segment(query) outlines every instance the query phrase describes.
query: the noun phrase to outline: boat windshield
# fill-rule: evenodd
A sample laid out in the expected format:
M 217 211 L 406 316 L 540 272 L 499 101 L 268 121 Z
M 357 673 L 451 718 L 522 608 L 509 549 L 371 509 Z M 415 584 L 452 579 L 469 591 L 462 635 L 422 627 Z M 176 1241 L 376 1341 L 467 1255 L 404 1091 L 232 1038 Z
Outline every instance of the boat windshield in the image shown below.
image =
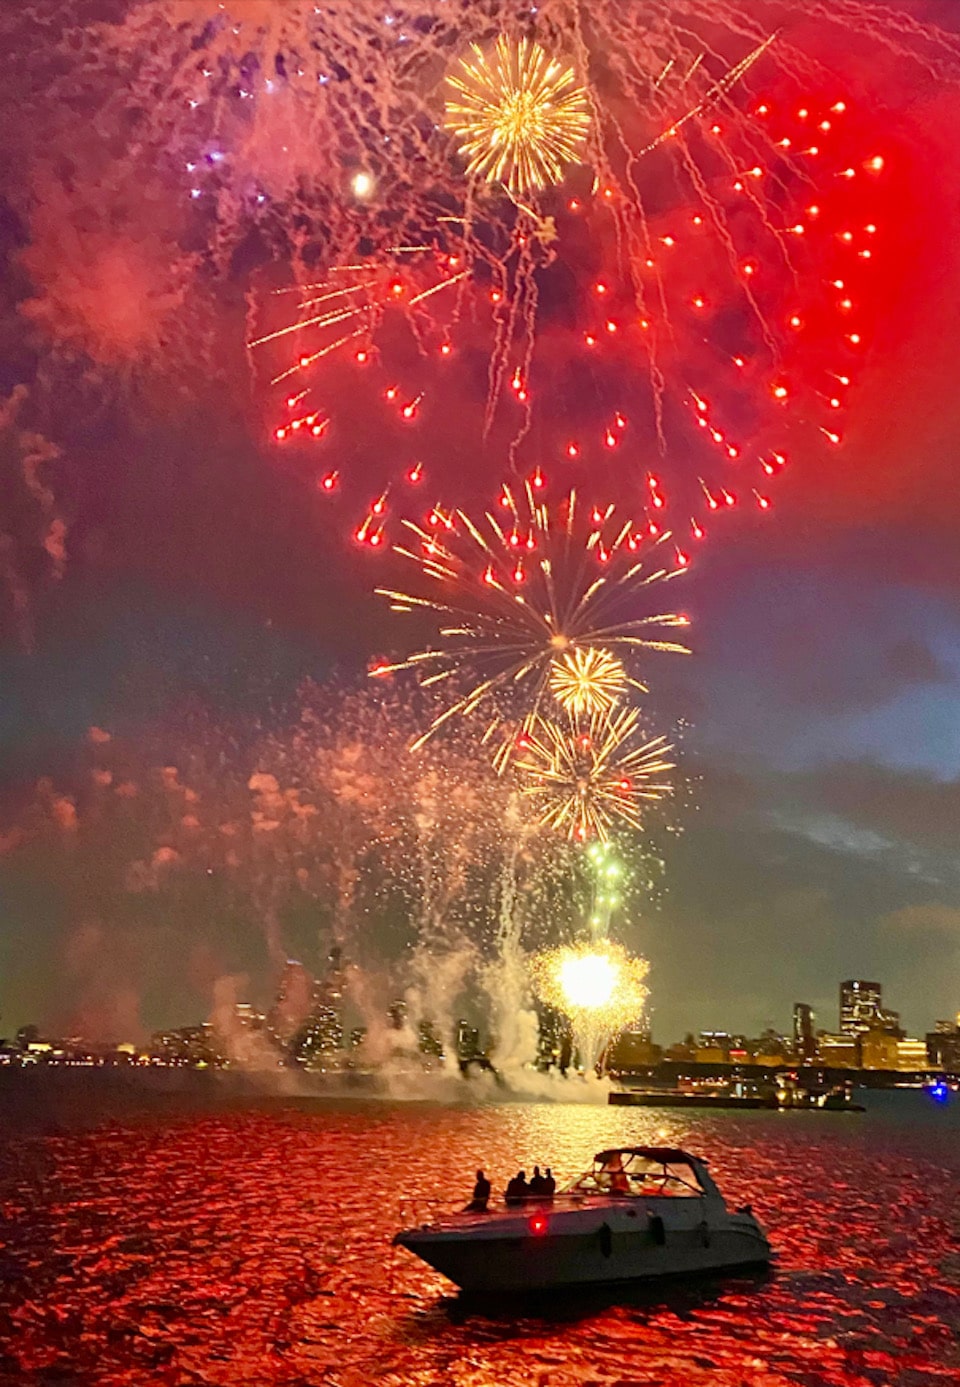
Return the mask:
M 564 1194 L 599 1194 L 632 1197 L 703 1197 L 704 1191 L 692 1166 L 688 1162 L 671 1161 L 630 1151 L 612 1151 L 595 1160 L 592 1168 L 565 1188 Z

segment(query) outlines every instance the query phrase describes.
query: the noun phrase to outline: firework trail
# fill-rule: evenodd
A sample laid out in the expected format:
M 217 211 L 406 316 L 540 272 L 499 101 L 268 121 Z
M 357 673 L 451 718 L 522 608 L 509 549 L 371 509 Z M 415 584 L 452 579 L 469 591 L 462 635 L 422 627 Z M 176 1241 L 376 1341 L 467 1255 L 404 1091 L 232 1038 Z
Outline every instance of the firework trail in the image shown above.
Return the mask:
M 5 400 L 0 400 L 0 593 L 4 600 L 0 608 L 0 634 L 10 634 L 23 648 L 30 649 L 33 643 L 35 602 L 39 593 L 62 577 L 66 561 L 67 526 L 53 486 L 52 466 L 60 458 L 60 451 L 43 435 L 21 426 L 19 416 L 28 398 L 28 391 L 21 385 Z

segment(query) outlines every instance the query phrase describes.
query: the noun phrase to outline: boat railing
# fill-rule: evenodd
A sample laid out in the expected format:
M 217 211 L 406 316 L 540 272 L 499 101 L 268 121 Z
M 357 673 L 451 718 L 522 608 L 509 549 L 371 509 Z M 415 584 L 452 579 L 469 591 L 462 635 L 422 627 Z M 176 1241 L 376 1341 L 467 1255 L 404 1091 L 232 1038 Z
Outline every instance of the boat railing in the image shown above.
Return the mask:
M 419 1195 L 400 1197 L 399 1202 L 400 1219 L 419 1225 L 463 1212 L 468 1202 L 465 1198 L 445 1198 L 437 1196 Z
M 557 1192 L 552 1196 L 527 1196 L 520 1200 L 507 1202 L 503 1197 L 491 1199 L 485 1211 L 471 1210 L 469 1200 L 462 1198 L 446 1198 L 426 1195 L 402 1196 L 399 1200 L 399 1215 L 401 1222 L 419 1226 L 436 1223 L 453 1216 L 474 1212 L 478 1218 L 531 1213 L 541 1210 L 556 1210 L 576 1208 L 593 1199 L 622 1198 L 626 1204 L 648 1198 L 652 1194 L 638 1195 L 598 1190 L 566 1190 Z

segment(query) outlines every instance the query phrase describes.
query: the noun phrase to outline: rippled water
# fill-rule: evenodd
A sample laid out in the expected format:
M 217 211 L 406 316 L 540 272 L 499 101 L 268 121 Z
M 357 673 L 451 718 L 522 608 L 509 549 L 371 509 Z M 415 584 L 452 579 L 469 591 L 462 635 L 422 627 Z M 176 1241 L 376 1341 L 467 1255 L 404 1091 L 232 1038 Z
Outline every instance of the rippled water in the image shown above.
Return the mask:
M 19 1137 L 8 1129 L 0 1144 L 0 1382 L 21 1387 L 172 1387 L 184 1384 L 458 1387 L 707 1387 L 885 1387 L 960 1384 L 960 1099 L 937 1111 L 923 1095 L 877 1095 L 868 1114 L 694 1114 L 566 1105 L 454 1108 L 281 1102 L 189 1111 L 173 1101 L 162 1111 L 111 1117 L 106 1126 Z M 520 1164 L 549 1163 L 561 1179 L 579 1172 L 604 1145 L 662 1139 L 706 1154 L 727 1196 L 753 1204 L 781 1257 L 773 1275 L 493 1308 L 465 1304 L 443 1278 L 391 1245 L 401 1194 L 467 1193 L 478 1163 L 502 1182 Z

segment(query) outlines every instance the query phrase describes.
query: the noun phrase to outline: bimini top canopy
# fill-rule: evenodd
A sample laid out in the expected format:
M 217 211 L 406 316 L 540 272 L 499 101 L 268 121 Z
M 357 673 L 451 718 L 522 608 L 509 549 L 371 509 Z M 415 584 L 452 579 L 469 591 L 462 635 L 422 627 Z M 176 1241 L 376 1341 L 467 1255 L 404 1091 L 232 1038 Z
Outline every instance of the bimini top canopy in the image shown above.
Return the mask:
M 708 1164 L 700 1158 L 695 1157 L 677 1148 L 657 1147 L 634 1147 L 630 1148 L 613 1148 L 597 1153 L 594 1158 L 595 1164 L 605 1164 L 615 1155 L 642 1157 L 665 1164 Z
M 610 1148 L 595 1155 L 593 1167 L 565 1188 L 564 1193 L 577 1196 L 591 1195 L 652 1198 L 669 1197 L 701 1198 L 705 1195 L 712 1196 L 718 1194 L 701 1160 L 677 1148 L 657 1147 Z

